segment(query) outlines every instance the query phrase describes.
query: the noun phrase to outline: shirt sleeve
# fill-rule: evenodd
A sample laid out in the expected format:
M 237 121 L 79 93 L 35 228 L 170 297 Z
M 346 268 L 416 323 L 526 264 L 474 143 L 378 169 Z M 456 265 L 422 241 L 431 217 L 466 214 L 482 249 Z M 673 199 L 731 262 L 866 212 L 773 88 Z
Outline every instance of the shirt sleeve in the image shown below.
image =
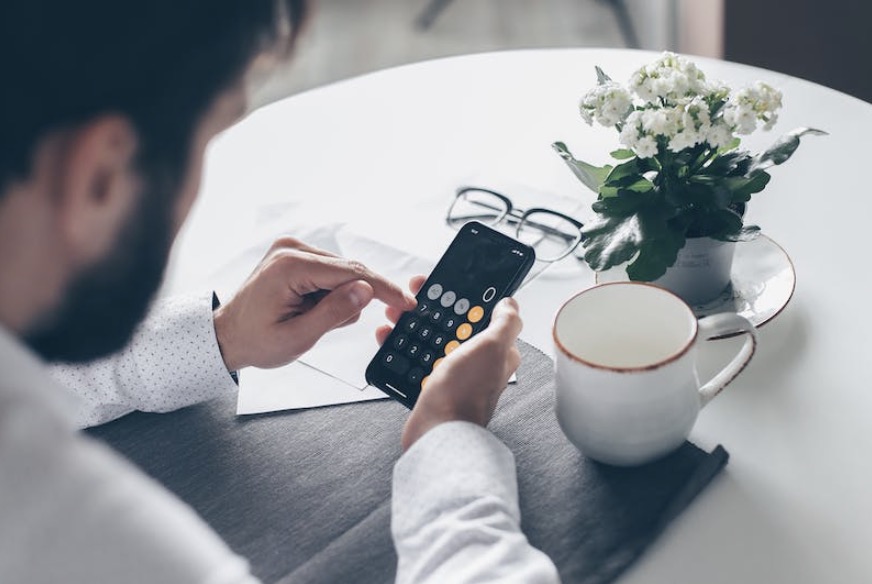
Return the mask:
M 76 417 L 80 428 L 104 423 L 133 411 L 166 412 L 211 399 L 229 391 L 235 391 L 236 386 L 222 359 L 214 328 L 212 309 L 212 293 L 196 296 L 183 296 L 171 298 L 156 303 L 146 320 L 140 325 L 126 348 L 112 356 L 85 364 L 58 364 L 52 366 L 52 375 L 78 397 L 79 406 Z
M 487 430 L 468 422 L 453 422 L 440 425 L 428 432 L 413 445 L 396 464 L 393 477 L 392 532 L 399 559 L 397 583 L 426 582 L 515 582 L 528 584 L 560 582 L 557 570 L 550 558 L 530 545 L 521 530 L 514 459 L 510 450 Z

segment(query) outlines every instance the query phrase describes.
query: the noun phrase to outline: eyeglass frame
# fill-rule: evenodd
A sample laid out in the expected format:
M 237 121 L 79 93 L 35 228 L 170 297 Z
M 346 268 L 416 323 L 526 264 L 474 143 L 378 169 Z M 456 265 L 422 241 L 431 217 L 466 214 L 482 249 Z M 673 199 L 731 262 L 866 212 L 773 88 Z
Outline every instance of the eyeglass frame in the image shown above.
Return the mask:
M 557 257 L 548 259 L 536 257 L 538 260 L 547 263 L 551 263 L 559 261 L 571 254 L 578 246 L 584 238 L 582 230 L 583 223 L 574 218 L 555 210 L 543 207 L 532 207 L 526 210 L 515 207 L 510 198 L 500 193 L 487 188 L 472 186 L 464 186 L 458 188 L 455 193 L 455 197 L 446 213 L 445 222 L 454 229 L 456 223 L 451 221 L 451 213 L 457 203 L 464 194 L 471 191 L 480 191 L 494 196 L 504 203 L 504 209 L 495 221 L 488 223 L 488 225 L 495 226 L 505 221 L 512 226 L 512 219 L 518 224 L 515 229 L 516 239 L 520 234 L 521 227 L 525 222 L 547 234 L 562 236 L 569 235 L 549 226 L 527 221 L 527 217 L 535 213 L 547 213 L 558 217 L 569 222 L 577 228 L 578 234 L 573 243 L 567 247 L 566 251 Z M 491 208 L 496 212 L 501 209 Z M 478 205 L 489 209 L 486 205 Z M 474 216 L 467 220 L 475 220 Z

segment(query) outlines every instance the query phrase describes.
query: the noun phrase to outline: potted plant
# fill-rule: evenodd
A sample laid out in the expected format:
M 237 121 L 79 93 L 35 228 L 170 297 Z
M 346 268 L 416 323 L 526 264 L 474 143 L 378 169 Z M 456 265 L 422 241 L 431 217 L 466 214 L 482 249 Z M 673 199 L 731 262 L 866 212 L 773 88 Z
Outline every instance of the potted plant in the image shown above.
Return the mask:
M 584 227 L 584 260 L 597 272 L 627 263 L 626 272 L 630 280 L 652 281 L 672 289 L 691 303 L 703 303 L 719 295 L 729 284 L 734 243 L 757 237 L 760 227 L 744 223 L 745 208 L 753 195 L 763 190 L 771 179 L 767 169 L 790 159 L 804 135 L 826 133 L 812 128 L 800 128 L 787 133 L 766 150 L 756 155 L 740 149 L 739 135 L 749 135 L 760 127 L 768 131 L 775 123 L 783 100 L 780 92 L 761 81 L 735 92 L 721 82 L 709 80 L 691 60 L 668 52 L 635 72 L 626 86 L 614 82 L 597 66 L 598 84 L 580 99 L 580 114 L 587 123 L 616 128 L 623 148 L 610 152 L 615 163 L 598 166 L 576 159 L 562 141 L 552 144 L 578 179 L 598 195 L 592 206 L 597 218 Z

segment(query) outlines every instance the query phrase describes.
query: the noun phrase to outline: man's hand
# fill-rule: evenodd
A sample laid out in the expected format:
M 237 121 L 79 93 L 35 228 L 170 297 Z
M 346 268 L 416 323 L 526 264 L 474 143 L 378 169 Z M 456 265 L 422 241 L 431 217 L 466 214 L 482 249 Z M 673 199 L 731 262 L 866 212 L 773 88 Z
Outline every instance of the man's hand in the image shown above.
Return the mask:
M 416 299 L 398 286 L 360 264 L 308 246 L 293 238 L 285 237 L 276 241 L 231 301 L 224 304 L 215 311 L 214 320 L 217 338 L 226 366 L 232 371 L 248 366 L 266 368 L 282 366 L 294 360 L 309 349 L 328 331 L 355 322 L 363 308 L 374 298 L 384 301 L 392 310 L 401 312 L 415 307 Z
M 405 426 L 402 438 L 402 445 L 405 450 L 428 431 L 439 424 L 450 421 L 468 421 L 485 427 L 489 422 L 499 398 L 520 362 L 520 356 L 515 343 L 522 326 L 516 301 L 510 297 L 500 301 L 495 308 L 489 326 L 445 357 L 442 363 L 431 373 Z M 376 335 L 379 343 L 383 343 L 392 329 L 389 325 L 378 328 Z M 389 307 L 386 312 L 390 320 L 395 323 L 402 312 Z M 410 284 L 411 290 L 418 291 L 424 281 L 424 277 L 415 277 Z

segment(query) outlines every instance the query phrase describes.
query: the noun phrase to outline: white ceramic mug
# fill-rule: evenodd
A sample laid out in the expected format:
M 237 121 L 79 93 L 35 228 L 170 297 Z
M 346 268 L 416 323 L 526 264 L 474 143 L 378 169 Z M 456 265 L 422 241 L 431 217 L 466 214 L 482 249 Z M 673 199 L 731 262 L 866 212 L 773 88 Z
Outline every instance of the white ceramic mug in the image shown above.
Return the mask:
M 563 304 L 554 319 L 553 334 L 556 352 L 556 415 L 565 435 L 587 457 L 609 464 L 628 466 L 649 462 L 674 450 L 685 441 L 701 409 L 741 372 L 753 355 L 756 347 L 756 329 L 747 319 L 732 313 L 717 314 L 698 320 L 688 305 L 676 295 L 660 287 L 636 282 L 619 282 L 599 285 L 580 292 Z M 695 358 L 702 341 L 732 335 L 745 332 L 746 339 L 737 355 L 707 383 L 699 384 Z

